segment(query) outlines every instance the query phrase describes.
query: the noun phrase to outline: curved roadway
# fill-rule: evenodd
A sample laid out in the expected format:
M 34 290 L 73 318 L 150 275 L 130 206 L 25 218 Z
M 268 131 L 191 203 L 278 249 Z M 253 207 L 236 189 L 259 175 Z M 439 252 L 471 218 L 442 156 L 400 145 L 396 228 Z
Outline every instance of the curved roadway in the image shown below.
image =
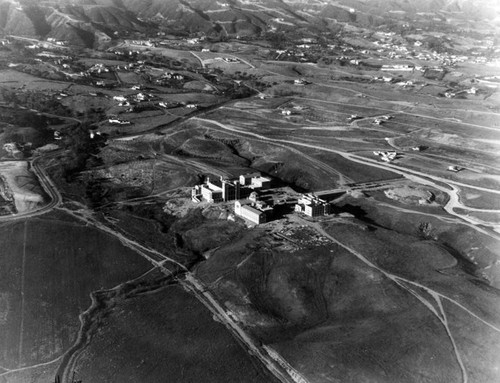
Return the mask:
M 38 163 L 40 157 L 39 157 L 27 162 L 30 164 L 30 168 L 37 177 L 44 191 L 50 199 L 50 202 L 36 209 L 20 213 L 4 216 L 0 216 L 0 222 L 12 221 L 29 218 L 47 213 L 56 207 L 60 205 L 62 201 L 62 197 L 58 190 L 43 168 Z
M 253 137 L 259 140 L 279 144 L 285 144 L 310 148 L 330 152 L 339 155 L 348 160 L 362 164 L 383 169 L 388 170 L 401 175 L 415 182 L 433 187 L 445 193 L 450 197 L 448 203 L 443 207 L 448 213 L 461 219 L 467 223 L 474 226 L 478 230 L 489 235 L 497 236 L 477 226 L 479 225 L 486 226 L 499 231 L 500 226 L 487 222 L 462 214 L 457 213 L 454 209 L 459 208 L 467 210 L 467 206 L 463 205 L 459 199 L 457 186 L 462 186 L 482 191 L 484 191 L 500 195 L 499 190 L 480 187 L 446 179 L 438 176 L 431 175 L 415 170 L 405 168 L 394 164 L 384 163 L 355 154 L 317 145 L 299 142 L 283 139 L 270 138 L 260 134 L 241 130 L 214 120 L 193 117 L 194 120 L 210 123 L 223 129 L 240 135 Z M 441 186 L 446 184 L 448 187 Z

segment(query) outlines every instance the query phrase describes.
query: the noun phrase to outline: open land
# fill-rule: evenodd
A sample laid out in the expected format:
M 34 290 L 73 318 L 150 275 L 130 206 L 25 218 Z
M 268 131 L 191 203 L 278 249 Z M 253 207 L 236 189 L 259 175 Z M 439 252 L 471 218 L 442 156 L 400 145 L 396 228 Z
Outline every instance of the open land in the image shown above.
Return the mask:
M 228 3 L 174 0 L 145 7 L 143 2 L 128 0 L 115 7 L 101 0 L 91 7 L 59 7 L 44 1 L 37 5 L 40 19 L 10 0 L 0 0 L 8 15 L 0 21 L 0 281 L 0 382 L 156 382 L 167 378 L 178 382 L 439 382 L 486 383 L 499 381 L 500 309 L 500 107 L 500 53 L 495 41 L 497 7 L 490 1 L 440 9 L 425 1 L 409 8 L 405 2 L 318 2 L 232 1 Z M 247 194 L 255 210 L 272 207 L 265 220 L 243 215 L 223 185 L 248 191 L 247 177 L 255 193 Z M 324 213 L 306 212 L 307 198 L 325 208 Z M 254 180 L 268 182 L 267 187 L 253 185 Z

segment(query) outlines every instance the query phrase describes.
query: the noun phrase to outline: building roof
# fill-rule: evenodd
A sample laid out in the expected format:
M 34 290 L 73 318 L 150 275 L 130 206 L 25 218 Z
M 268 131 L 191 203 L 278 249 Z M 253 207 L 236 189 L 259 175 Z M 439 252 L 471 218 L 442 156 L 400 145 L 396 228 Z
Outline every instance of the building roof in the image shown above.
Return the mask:
M 256 178 L 261 177 L 261 173 L 257 172 L 253 172 L 255 173 L 249 173 L 240 175 L 246 178 Z
M 249 205 L 242 205 L 241 209 L 244 210 L 251 212 L 251 213 L 259 215 L 264 213 L 264 212 L 253 207 Z
M 211 182 L 207 184 L 203 184 L 202 187 L 206 188 L 212 191 L 218 192 L 222 192 L 222 188 L 218 186 L 213 184 Z

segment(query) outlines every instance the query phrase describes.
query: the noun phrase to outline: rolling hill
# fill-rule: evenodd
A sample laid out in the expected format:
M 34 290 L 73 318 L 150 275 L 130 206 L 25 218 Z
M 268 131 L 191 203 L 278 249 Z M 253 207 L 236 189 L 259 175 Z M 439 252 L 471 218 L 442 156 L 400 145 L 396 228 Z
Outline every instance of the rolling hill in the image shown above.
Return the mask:
M 325 28 L 327 32 L 332 24 L 351 24 L 361 27 L 374 28 L 396 23 L 403 23 L 416 17 L 432 17 L 439 21 L 448 18 L 462 19 L 471 22 L 475 20 L 500 20 L 500 9 L 495 0 L 427 0 L 416 2 L 397 0 L 375 0 L 371 1 L 353 0 L 322 1 L 316 0 L 228 0 L 224 2 L 215 0 L 86 0 L 82 1 L 66 0 L 37 2 L 32 0 L 0 0 L 0 29 L 3 33 L 31 37 L 54 38 L 67 41 L 75 45 L 90 47 L 103 44 L 118 36 L 125 36 L 138 32 L 161 30 L 187 34 L 198 33 L 214 36 L 257 36 L 269 30 L 292 30 L 296 28 Z

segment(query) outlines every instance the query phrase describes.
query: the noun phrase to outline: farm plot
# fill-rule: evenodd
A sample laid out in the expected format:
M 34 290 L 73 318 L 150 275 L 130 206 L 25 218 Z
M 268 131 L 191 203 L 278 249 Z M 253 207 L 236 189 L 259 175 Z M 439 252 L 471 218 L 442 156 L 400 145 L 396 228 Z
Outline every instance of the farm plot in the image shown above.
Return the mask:
M 99 128 L 100 132 L 115 135 L 132 135 L 159 128 L 176 120 L 180 117 L 171 113 L 165 114 L 161 111 L 152 111 L 152 113 L 145 112 L 138 114 L 139 113 L 120 114 L 120 119 L 129 120 L 132 124 L 121 125 L 111 124 L 107 122 L 103 123 Z
M 131 49 L 135 51 L 139 51 L 145 55 L 159 55 L 164 57 L 163 62 L 173 68 L 179 69 L 188 68 L 197 68 L 201 67 L 199 60 L 194 57 L 190 52 L 181 50 L 176 50 L 167 48 L 153 47 L 149 47 L 138 45 L 133 44 L 128 42 L 124 42 L 115 46 L 118 48 Z
M 399 178 L 398 175 L 388 170 L 374 167 L 370 167 L 348 160 L 341 156 L 333 153 L 307 148 L 300 148 L 301 151 L 337 170 L 337 171 L 348 176 L 355 182 L 365 182 Z
M 120 79 L 123 83 L 134 85 L 142 83 L 144 81 L 142 76 L 139 74 L 132 72 L 118 72 L 117 74 Z
M 461 202 L 467 207 L 483 209 L 500 209 L 500 200 L 497 194 L 488 193 L 483 191 L 479 191 L 461 186 L 460 189 L 460 194 L 459 194 Z
M 45 80 L 38 77 L 13 70 L 0 70 L 0 85 L 4 87 L 17 88 L 23 85 L 25 90 L 49 90 L 60 91 L 69 87 L 72 84 L 66 82 L 50 80 Z
M 59 357 L 75 342 L 80 325 L 78 315 L 87 309 L 91 303 L 89 295 L 93 290 L 108 289 L 140 275 L 150 268 L 149 264 L 142 258 L 113 237 L 74 221 L 61 213 L 50 213 L 42 219 L 33 219 L 5 225 L 0 227 L 0 317 L 0 366 L 10 369 L 24 367 L 47 362 Z

